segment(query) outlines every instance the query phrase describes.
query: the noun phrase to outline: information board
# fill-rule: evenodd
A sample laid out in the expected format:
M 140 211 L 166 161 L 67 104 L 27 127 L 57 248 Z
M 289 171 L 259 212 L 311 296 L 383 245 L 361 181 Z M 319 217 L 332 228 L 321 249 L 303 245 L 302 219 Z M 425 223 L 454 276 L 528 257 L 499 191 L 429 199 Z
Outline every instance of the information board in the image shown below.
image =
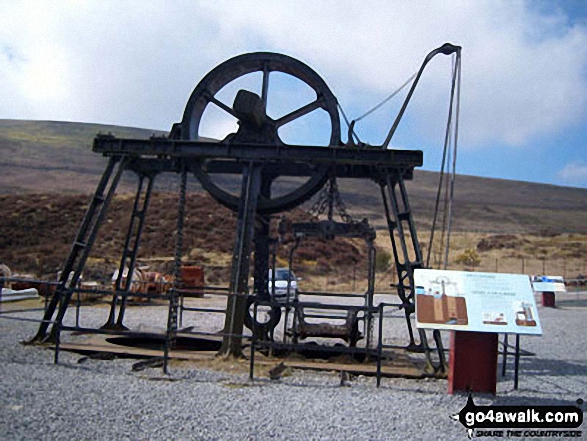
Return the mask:
M 531 278 L 534 291 L 538 293 L 543 292 L 558 292 L 556 293 L 566 292 L 566 289 L 563 277 L 559 276 L 532 276 Z
M 416 324 L 418 328 L 429 329 L 463 330 L 467 331 L 524 334 L 541 335 L 542 332 L 533 291 L 528 275 L 453 271 L 422 269 L 416 269 L 414 273 L 415 283 Z

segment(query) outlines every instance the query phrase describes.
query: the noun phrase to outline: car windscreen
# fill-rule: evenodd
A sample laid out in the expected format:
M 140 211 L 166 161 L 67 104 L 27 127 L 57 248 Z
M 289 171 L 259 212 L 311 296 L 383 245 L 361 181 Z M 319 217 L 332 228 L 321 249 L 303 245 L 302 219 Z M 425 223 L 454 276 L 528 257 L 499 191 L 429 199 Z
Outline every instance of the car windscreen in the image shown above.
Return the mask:
M 281 270 L 277 269 L 275 275 L 275 279 L 278 280 L 288 280 L 288 274 L 291 273 L 287 270 Z M 292 271 L 291 276 L 291 280 L 295 280 L 295 277 Z

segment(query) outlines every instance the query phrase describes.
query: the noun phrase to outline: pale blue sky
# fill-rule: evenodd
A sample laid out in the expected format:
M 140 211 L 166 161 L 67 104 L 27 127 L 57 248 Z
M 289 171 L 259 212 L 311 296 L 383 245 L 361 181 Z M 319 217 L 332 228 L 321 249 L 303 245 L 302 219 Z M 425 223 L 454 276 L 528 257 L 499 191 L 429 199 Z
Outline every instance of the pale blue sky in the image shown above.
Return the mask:
M 173 1 L 7 1 L 0 3 L 0 119 L 64 120 L 113 124 L 167 130 L 181 118 L 186 101 L 198 81 L 217 64 L 237 54 L 261 50 L 286 53 L 307 63 L 323 77 L 351 118 L 356 118 L 402 84 L 417 69 L 427 53 L 447 41 L 462 46 L 462 95 L 458 173 L 587 188 L 587 2 L 582 0 L 554 1 L 353 1 Z M 430 64 L 392 144 L 396 148 L 421 149 L 425 152 L 425 169 L 438 170 L 450 87 L 451 58 L 439 57 Z M 402 97 L 398 98 L 356 126 L 363 141 L 380 145 L 390 127 Z M 295 86 L 277 78 L 271 81 L 270 97 L 275 114 L 305 97 L 295 91 Z M 312 142 L 325 126 L 319 116 L 290 129 L 294 140 Z M 221 132 L 231 125 L 221 122 L 211 112 L 208 122 Z

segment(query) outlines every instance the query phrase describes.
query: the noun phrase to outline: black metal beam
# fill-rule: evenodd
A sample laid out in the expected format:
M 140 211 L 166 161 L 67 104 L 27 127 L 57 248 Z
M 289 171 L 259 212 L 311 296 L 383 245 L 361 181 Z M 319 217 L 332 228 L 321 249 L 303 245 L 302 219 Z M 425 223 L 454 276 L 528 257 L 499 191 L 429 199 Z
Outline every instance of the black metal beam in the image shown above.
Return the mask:
M 423 152 L 418 150 L 393 150 L 359 149 L 343 147 L 284 145 L 277 146 L 250 144 L 236 144 L 226 145 L 221 143 L 177 140 L 155 137 L 147 140 L 125 139 L 110 136 L 98 135 L 94 141 L 93 151 L 109 156 L 114 155 L 149 156 L 160 158 L 166 156 L 171 158 L 186 157 L 203 160 L 208 159 L 225 159 L 261 163 L 282 163 L 301 162 L 313 164 L 325 164 L 329 165 L 348 164 L 375 167 L 415 167 L 423 165 Z
M 334 174 L 339 178 L 378 179 L 384 180 L 391 173 L 401 168 L 403 180 L 408 180 L 412 179 L 412 172 L 413 168 L 409 166 L 399 167 L 394 165 L 384 166 L 374 166 L 343 164 L 332 165 Z M 148 157 L 134 157 L 129 159 L 127 167 L 139 174 L 149 174 L 167 172 L 173 172 L 178 173 L 181 171 L 177 160 L 169 158 L 165 159 L 161 159 Z M 204 165 L 206 173 L 210 175 L 218 174 L 239 175 L 243 174 L 243 163 L 234 161 L 221 161 L 211 160 Z M 297 163 L 281 163 L 278 168 L 277 176 L 294 177 L 306 177 L 311 176 L 315 168 L 309 164 Z M 188 169 L 192 169 L 200 166 L 196 159 L 196 163 L 188 164 Z M 270 166 L 271 172 L 276 171 Z

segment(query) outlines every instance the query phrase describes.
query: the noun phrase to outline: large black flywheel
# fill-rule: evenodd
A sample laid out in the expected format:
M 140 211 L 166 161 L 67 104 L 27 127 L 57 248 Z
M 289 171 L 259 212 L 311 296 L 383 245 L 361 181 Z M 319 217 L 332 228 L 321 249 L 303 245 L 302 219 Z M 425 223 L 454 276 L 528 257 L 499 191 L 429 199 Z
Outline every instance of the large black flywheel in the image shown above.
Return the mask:
M 264 52 L 258 52 L 237 56 L 221 64 L 208 73 L 195 88 L 187 103 L 181 124 L 180 138 L 186 140 L 201 140 L 205 121 L 204 115 L 208 108 L 216 108 L 238 121 L 238 130 L 221 138 L 223 144 L 238 143 L 238 144 L 288 146 L 281 138 L 279 132 L 281 128 L 311 113 L 324 111 L 330 123 L 328 146 L 341 146 L 340 123 L 337 100 L 321 77 L 312 69 L 302 62 L 286 55 Z M 313 166 L 309 177 L 305 182 L 297 180 L 291 181 L 285 191 L 277 194 L 269 189 L 260 195 L 257 206 L 257 213 L 270 214 L 288 210 L 308 200 L 323 186 L 327 179 L 328 171 L 324 166 Z M 216 200 L 233 210 L 238 208 L 239 196 L 233 183 L 231 188 L 229 181 L 214 178 L 215 173 L 227 173 L 238 174 L 242 165 L 235 163 L 202 160 L 193 170 L 203 186 Z M 267 104 L 273 94 L 278 98 L 281 92 L 269 86 L 272 73 L 288 74 L 313 92 L 314 98 L 307 103 L 283 115 L 273 118 L 267 115 Z M 222 90 L 248 75 L 255 79 L 260 76 L 260 94 L 250 91 L 248 87 L 239 90 L 231 106 L 223 101 Z M 263 171 L 263 179 L 270 187 L 272 182 L 281 175 L 280 164 L 266 164 Z

